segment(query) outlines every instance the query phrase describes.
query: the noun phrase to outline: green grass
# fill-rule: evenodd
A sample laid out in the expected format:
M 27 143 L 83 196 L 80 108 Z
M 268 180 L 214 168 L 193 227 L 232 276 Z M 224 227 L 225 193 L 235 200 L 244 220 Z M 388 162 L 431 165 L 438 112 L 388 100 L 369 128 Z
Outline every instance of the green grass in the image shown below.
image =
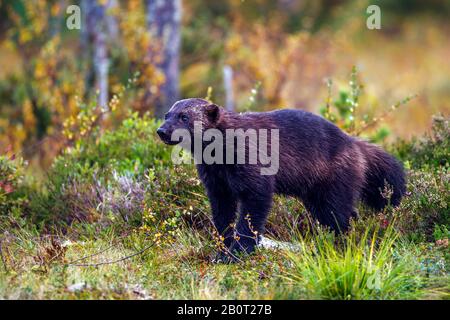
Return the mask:
M 374 219 L 368 219 L 364 222 L 368 227 L 361 233 L 357 227 L 345 237 L 336 239 L 331 233 L 321 229 L 316 229 L 304 235 L 292 234 L 294 244 L 299 248 L 295 251 L 262 249 L 241 263 L 229 265 L 214 264 L 209 261 L 215 249 L 210 235 L 183 226 L 179 230 L 175 241 L 163 242 L 150 248 L 141 254 L 120 262 L 98 266 L 70 266 L 66 263 L 95 263 L 114 260 L 136 253 L 153 241 L 144 233 L 139 231 L 124 232 L 120 237 L 115 227 L 72 229 L 71 234 L 55 236 L 53 241 L 49 238 L 36 238 L 37 234 L 23 230 L 14 233 L 2 241 L 2 249 L 4 264 L 0 273 L 0 299 L 238 299 L 398 299 L 443 298 L 448 297 L 448 290 L 445 286 L 449 274 L 431 275 L 422 268 L 423 253 L 415 249 L 414 244 L 401 240 L 392 227 L 381 231 L 374 225 Z M 78 284 L 80 290 L 73 290 L 73 284 Z M 82 230 L 82 236 L 74 236 Z M 75 261 L 84 257 L 90 258 Z
M 298 240 L 299 252 L 287 252 L 287 257 L 293 261 L 293 269 L 287 277 L 299 286 L 303 287 L 309 297 L 320 299 L 371 299 L 416 298 L 420 296 L 422 284 L 425 280 L 421 275 L 416 273 L 420 268 L 416 259 L 404 243 L 397 243 L 398 237 L 391 225 L 381 236 L 377 227 L 373 230 L 369 226 L 362 234 L 358 234 L 354 231 L 339 239 L 335 239 L 328 234 L 316 231 L 307 238 L 300 236 Z
M 450 261 L 449 239 L 450 219 L 448 206 L 450 193 L 448 157 L 448 120 L 437 119 L 434 135 L 419 143 L 391 146 L 408 167 L 408 191 L 400 206 L 376 214 L 360 207 L 360 220 L 355 221 L 350 232 L 338 237 L 314 224 L 299 200 L 276 196 L 267 227 L 267 234 L 274 239 L 290 242 L 296 250 L 273 250 L 261 249 L 238 264 L 225 265 L 210 263 L 217 249 L 211 230 L 209 203 L 193 166 L 175 167 L 170 161 L 170 151 L 153 136 L 158 123 L 150 119 L 133 116 L 117 129 L 104 133 L 95 141 L 80 141 L 77 148 L 58 157 L 44 182 L 31 184 L 29 174 L 25 174 L 20 161 L 0 157 L 0 267 L 0 299 L 403 299 L 450 299 L 449 265 Z

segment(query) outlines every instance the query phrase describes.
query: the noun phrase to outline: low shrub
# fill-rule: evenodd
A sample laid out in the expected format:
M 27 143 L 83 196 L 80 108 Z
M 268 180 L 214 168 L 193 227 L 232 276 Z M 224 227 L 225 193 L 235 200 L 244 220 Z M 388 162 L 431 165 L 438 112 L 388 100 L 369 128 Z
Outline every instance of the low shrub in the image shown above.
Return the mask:
M 421 170 L 411 170 L 408 175 L 408 193 L 401 205 L 394 213 L 399 216 L 399 226 L 404 233 L 413 239 L 433 241 L 433 232 L 436 224 L 450 226 L 450 214 L 449 210 L 450 196 L 450 173 L 444 168 L 440 168 L 433 172 Z
M 8 215 L 20 213 L 22 207 L 27 199 L 23 189 L 24 183 L 24 163 L 22 159 L 12 159 L 5 156 L 0 156 L 0 215 Z
M 442 115 L 433 115 L 431 133 L 420 138 L 416 138 L 411 141 L 401 141 L 393 146 L 393 152 L 397 154 L 399 158 L 406 162 L 407 167 L 416 169 L 419 168 L 440 169 L 444 168 L 447 172 L 450 168 L 450 129 L 449 122 L 450 118 Z
M 98 135 L 81 139 L 56 159 L 48 175 L 48 180 L 45 186 L 46 191 L 33 197 L 33 210 L 35 219 L 48 225 L 70 224 L 75 221 L 85 221 L 109 223 L 113 221 L 120 221 L 135 225 L 146 224 L 144 217 L 155 215 L 162 220 L 176 216 L 186 215 L 193 222 L 200 212 L 205 210 L 207 203 L 203 190 L 192 165 L 174 166 L 171 161 L 171 148 L 163 144 L 155 134 L 160 122 L 146 116 L 140 117 L 136 114 L 123 121 L 118 128 Z

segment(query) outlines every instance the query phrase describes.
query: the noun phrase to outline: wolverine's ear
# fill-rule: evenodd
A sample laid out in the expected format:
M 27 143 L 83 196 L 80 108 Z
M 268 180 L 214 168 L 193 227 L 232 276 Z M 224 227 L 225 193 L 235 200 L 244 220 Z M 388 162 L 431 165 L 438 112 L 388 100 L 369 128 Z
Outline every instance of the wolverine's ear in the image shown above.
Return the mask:
M 210 121 L 213 123 L 217 122 L 220 116 L 220 107 L 215 104 L 209 104 L 204 107 L 205 113 L 209 120 Z

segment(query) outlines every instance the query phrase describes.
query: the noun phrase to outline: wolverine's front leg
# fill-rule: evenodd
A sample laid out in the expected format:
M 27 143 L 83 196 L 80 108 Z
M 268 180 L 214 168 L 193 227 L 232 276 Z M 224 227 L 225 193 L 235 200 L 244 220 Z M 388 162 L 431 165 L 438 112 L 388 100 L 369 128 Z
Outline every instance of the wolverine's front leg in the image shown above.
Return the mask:
M 236 217 L 237 203 L 237 199 L 227 187 L 222 185 L 223 186 L 211 187 L 207 187 L 207 193 L 210 201 L 212 214 L 214 225 L 219 235 L 223 237 L 223 242 L 226 248 L 230 246 L 233 240 L 233 229 L 232 225 L 234 224 Z
M 234 253 L 244 252 L 249 253 L 254 251 L 260 236 L 264 230 L 265 224 L 271 207 L 272 199 L 272 193 L 270 192 L 265 193 L 252 191 L 244 194 L 240 197 L 241 206 L 240 204 L 240 215 L 236 226 L 235 235 L 235 240 L 229 250 Z

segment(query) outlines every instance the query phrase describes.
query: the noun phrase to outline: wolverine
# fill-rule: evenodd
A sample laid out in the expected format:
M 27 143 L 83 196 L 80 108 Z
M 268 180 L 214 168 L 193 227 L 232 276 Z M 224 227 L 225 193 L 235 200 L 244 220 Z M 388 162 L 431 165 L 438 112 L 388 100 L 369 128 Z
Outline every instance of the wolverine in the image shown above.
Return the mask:
M 286 109 L 267 112 L 253 112 L 237 113 L 229 111 L 204 99 L 193 98 L 177 101 L 166 114 L 164 122 L 156 132 L 164 143 L 174 145 L 180 143 L 180 139 L 173 139 L 173 133 L 178 129 L 183 129 L 190 133 L 192 142 L 194 138 L 194 123 L 201 123 L 203 132 L 211 128 L 224 135 L 230 129 L 244 131 L 251 129 L 278 130 L 277 150 L 273 148 L 274 141 L 270 138 L 267 153 L 277 151 L 278 169 L 274 174 L 261 174 L 261 168 L 266 165 L 258 161 L 254 163 L 196 163 L 197 169 L 200 178 L 205 187 L 210 203 L 214 225 L 224 241 L 229 253 L 250 253 L 254 251 L 260 236 L 263 232 L 274 194 L 297 197 L 316 220 L 338 233 L 347 231 L 352 217 L 357 218 L 356 206 L 359 201 L 378 211 L 389 205 L 398 206 L 406 190 L 404 169 L 399 161 L 376 145 L 346 134 L 334 124 L 323 118 L 306 111 Z M 202 147 L 207 148 L 211 141 L 202 141 Z M 224 145 L 224 149 L 229 149 L 229 145 Z M 246 145 L 247 153 L 251 149 Z

